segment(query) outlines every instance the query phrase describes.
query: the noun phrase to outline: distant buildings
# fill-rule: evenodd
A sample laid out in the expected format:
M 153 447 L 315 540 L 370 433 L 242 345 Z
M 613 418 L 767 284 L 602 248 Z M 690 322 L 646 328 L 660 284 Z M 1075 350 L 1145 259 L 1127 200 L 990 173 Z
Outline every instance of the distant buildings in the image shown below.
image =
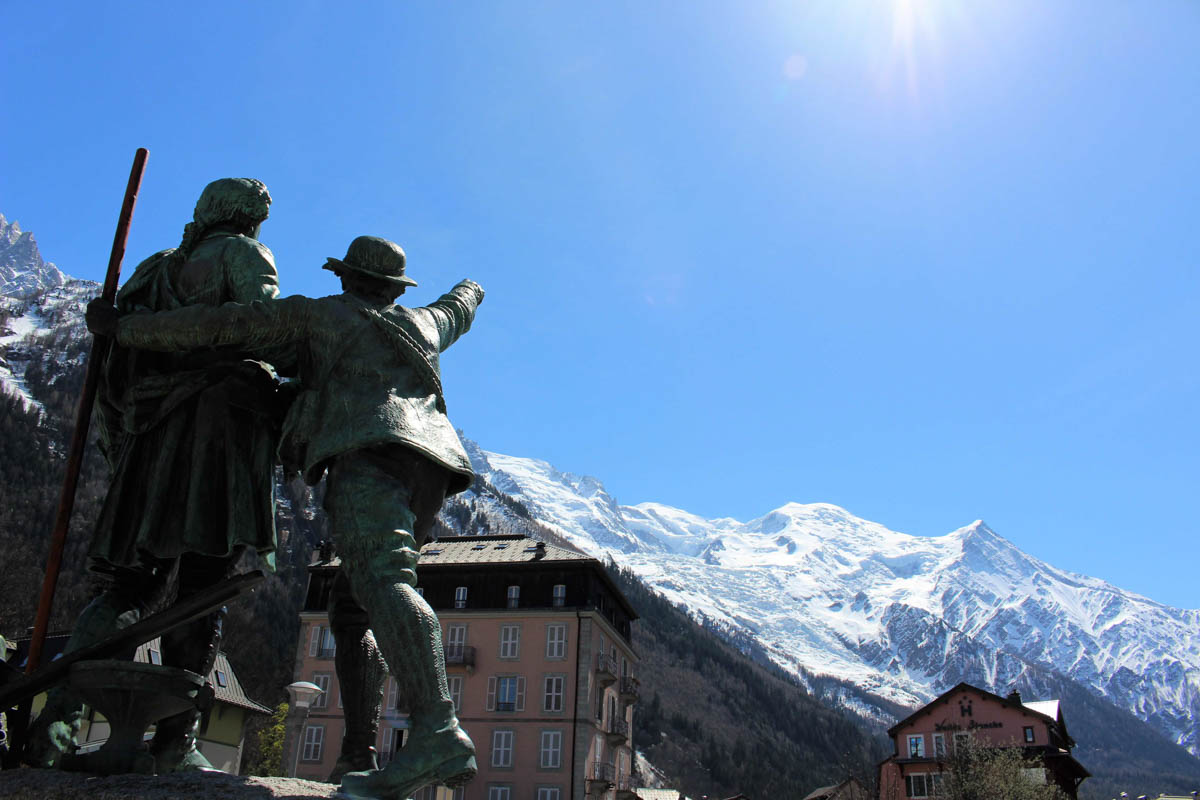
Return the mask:
M 419 798 L 448 797 L 464 800 L 567 800 L 574 798 L 634 800 L 632 735 L 633 709 L 638 700 L 637 659 L 631 644 L 631 624 L 638 616 L 595 558 L 519 535 L 450 538 L 423 546 L 418 573 L 419 588 L 441 621 L 450 689 L 461 721 L 477 746 L 479 773 L 473 782 L 457 791 L 427 789 Z M 326 611 L 331 583 L 340 563 L 328 548 L 312 563 L 293 680 L 314 682 L 327 692 L 309 713 L 301 734 L 295 775 L 321 781 L 331 773 L 341 744 L 343 722 Z M 385 690 L 383 718 L 376 746 L 385 762 L 404 740 L 407 721 L 402 709 L 395 709 L 396 685 L 390 677 Z
M 972 739 L 983 746 L 1020 748 L 1025 756 L 1038 760 L 1037 774 L 1027 774 L 1030 780 L 1055 783 L 1071 798 L 1077 798 L 1079 784 L 1090 775 L 1070 753 L 1075 743 L 1069 736 L 1058 700 L 1023 702 L 1017 692 L 1002 697 L 962 682 L 888 730 L 894 744 L 894 754 L 879 765 L 880 800 L 916 799 L 937 797 L 956 749 Z

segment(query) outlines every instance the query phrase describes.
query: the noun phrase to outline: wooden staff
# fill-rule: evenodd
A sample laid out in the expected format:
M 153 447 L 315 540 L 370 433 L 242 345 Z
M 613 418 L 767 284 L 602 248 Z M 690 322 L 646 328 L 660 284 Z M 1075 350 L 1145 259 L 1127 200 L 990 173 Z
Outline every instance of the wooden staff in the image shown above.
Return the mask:
M 100 374 L 111 343 L 106 337 L 95 337 L 87 363 L 84 385 L 77 410 L 74 431 L 68 455 L 65 477 L 56 517 L 36 619 L 28 654 L 26 673 L 32 673 L 38 667 L 45 639 L 72 511 L 83 456 L 87 442 L 93 405 Z M 131 221 L 148 154 L 146 148 L 139 148 L 136 152 L 115 234 L 102 294 L 110 303 L 114 301 Z

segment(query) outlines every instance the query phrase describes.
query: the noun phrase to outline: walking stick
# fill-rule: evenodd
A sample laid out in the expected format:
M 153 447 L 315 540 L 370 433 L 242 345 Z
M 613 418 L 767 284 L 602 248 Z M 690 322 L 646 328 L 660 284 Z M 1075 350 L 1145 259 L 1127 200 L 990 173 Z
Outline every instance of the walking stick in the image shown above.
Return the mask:
M 73 509 L 77 484 L 88 435 L 93 404 L 100 373 L 111 343 L 106 337 L 95 337 L 87 363 L 84 385 L 77 409 L 74 431 L 67 459 L 66 472 L 55 523 L 26 666 L 26 674 L 32 673 L 38 667 L 45 639 L 70 520 Z M 132 216 L 148 155 L 146 148 L 136 150 L 115 234 L 102 293 L 105 299 L 112 303 L 115 297 Z

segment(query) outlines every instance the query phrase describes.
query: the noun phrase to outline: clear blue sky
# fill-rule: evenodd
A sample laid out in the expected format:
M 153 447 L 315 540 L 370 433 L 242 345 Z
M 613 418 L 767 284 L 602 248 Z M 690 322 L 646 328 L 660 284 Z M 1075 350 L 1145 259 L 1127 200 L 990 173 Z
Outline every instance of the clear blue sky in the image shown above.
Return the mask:
M 656 500 L 709 516 L 756 517 L 788 501 L 831 502 L 900 531 L 935 536 L 980 518 L 1024 549 L 1060 567 L 1095 575 L 1176 606 L 1199 607 L 1194 570 L 1200 561 L 1197 344 L 1200 331 L 1200 5 L 1190 0 L 913 0 L 773 2 L 320 3 L 7 3 L 0 49 L 5 119 L 0 128 L 0 212 L 34 231 L 46 257 L 74 276 L 101 278 L 133 149 L 152 151 L 125 266 L 176 242 L 204 183 L 226 175 L 262 178 L 276 199 L 261 238 L 276 252 L 284 293 L 331 294 L 337 285 L 319 266 L 360 233 L 389 236 L 405 246 L 421 304 L 468 275 L 489 290 L 473 331 L 443 361 L 452 419 L 483 446 L 600 477 L 622 503 Z

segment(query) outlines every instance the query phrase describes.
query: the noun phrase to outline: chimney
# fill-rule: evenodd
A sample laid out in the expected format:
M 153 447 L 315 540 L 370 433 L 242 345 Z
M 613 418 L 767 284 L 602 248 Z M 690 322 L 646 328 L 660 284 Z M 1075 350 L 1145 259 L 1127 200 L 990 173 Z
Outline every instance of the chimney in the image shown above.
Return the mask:
M 1007 696 L 1006 699 L 1018 705 L 1022 704 L 1022 700 L 1019 691 L 1014 688 Z

